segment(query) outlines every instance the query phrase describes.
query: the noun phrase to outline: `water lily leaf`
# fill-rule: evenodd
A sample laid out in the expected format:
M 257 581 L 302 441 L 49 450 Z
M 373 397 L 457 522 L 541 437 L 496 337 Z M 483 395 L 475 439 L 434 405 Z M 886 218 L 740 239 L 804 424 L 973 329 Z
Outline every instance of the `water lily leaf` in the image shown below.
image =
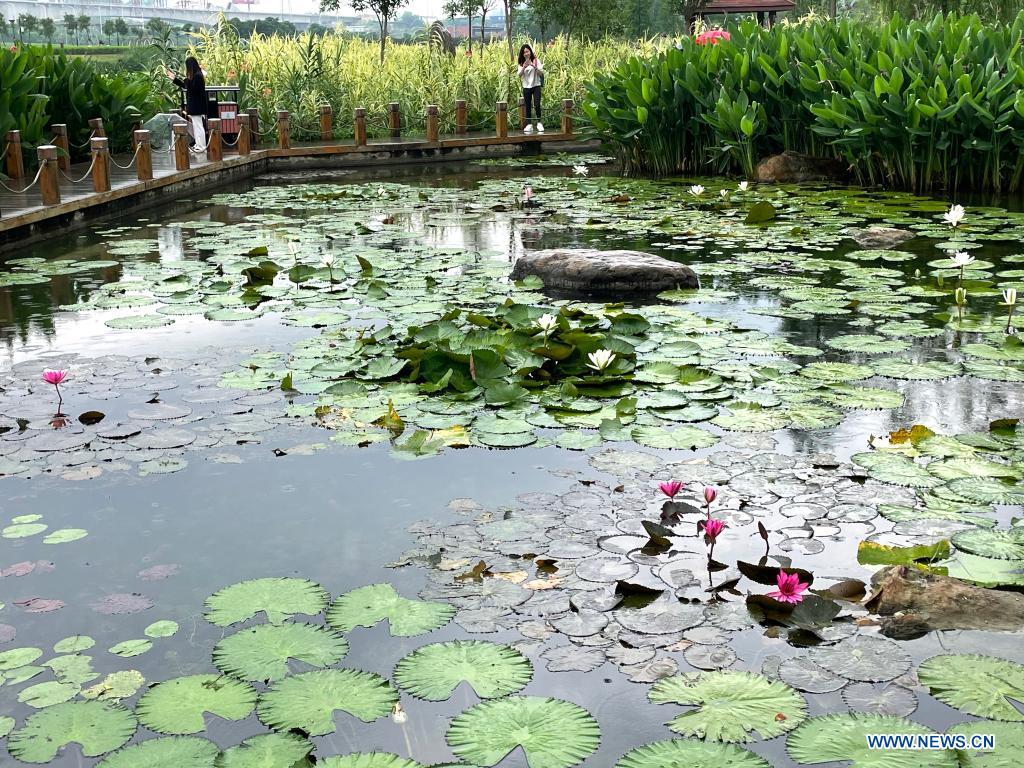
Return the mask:
M 135 717 L 130 711 L 114 703 L 94 701 L 69 701 L 49 707 L 29 716 L 21 728 L 12 732 L 8 738 L 8 750 L 15 759 L 30 763 L 46 763 L 53 760 L 62 747 L 74 743 L 81 745 L 82 753 L 87 757 L 95 757 L 118 748 L 125 744 L 135 732 L 137 725 Z
M 652 703 L 672 703 L 699 707 L 680 714 L 667 724 L 672 730 L 685 736 L 694 736 L 715 741 L 746 742 L 759 738 L 769 739 L 791 730 L 806 718 L 806 703 L 801 695 L 784 683 L 745 671 L 715 671 L 699 673 L 688 673 L 657 681 L 647 696 Z
M 6 737 L 13 729 L 17 721 L 12 717 L 4 716 L 0 718 L 0 738 Z
M 263 612 L 271 624 L 279 624 L 296 614 L 316 615 L 324 609 L 329 599 L 328 593 L 319 585 L 309 580 L 297 578 L 262 578 L 237 583 L 216 592 L 206 600 L 206 619 L 215 625 L 225 627 L 250 619 Z
M 837 336 L 826 340 L 827 346 L 843 351 L 876 354 L 901 352 L 910 348 L 910 344 L 901 340 L 868 334 L 862 335 L 854 334 Z
M 213 649 L 213 663 L 223 673 L 248 681 L 269 681 L 279 679 L 289 674 L 288 662 L 291 658 L 316 667 L 328 667 L 341 660 L 348 652 L 348 642 L 344 637 L 331 629 L 309 624 L 286 623 L 281 625 L 262 625 L 243 629 L 222 639 Z
M 48 681 L 31 686 L 20 691 L 17 697 L 18 701 L 34 708 L 42 708 L 70 700 L 77 695 L 80 690 L 80 685 L 76 683 L 52 681 Z
M 942 481 L 930 474 L 927 468 L 897 453 L 881 451 L 870 451 L 852 455 L 852 461 L 856 464 L 865 468 L 870 476 L 883 482 L 916 488 L 931 488 L 942 484 Z
M 880 682 L 894 679 L 909 670 L 911 666 L 910 656 L 895 642 L 882 638 L 863 636 L 855 636 L 831 646 L 820 646 L 810 649 L 809 656 L 810 660 L 830 672 L 854 681 L 869 682 Z
M 376 584 L 358 588 L 340 596 L 329 608 L 327 614 L 327 623 L 342 632 L 349 632 L 357 626 L 371 627 L 383 620 L 388 620 L 391 636 L 409 637 L 424 634 L 447 624 L 455 613 L 455 609 L 446 603 L 426 602 L 408 599 L 398 594 L 390 584 Z
M 95 640 L 89 636 L 81 635 L 75 635 L 63 639 L 57 642 L 53 647 L 54 652 L 63 654 L 68 653 L 76 653 L 83 650 L 87 650 L 95 646 Z
M 952 558 L 934 564 L 931 569 L 941 574 L 986 587 L 1015 586 L 1024 586 L 1024 563 L 1018 561 L 983 557 L 960 551 Z
M 890 546 L 867 540 L 859 543 L 857 552 L 858 562 L 864 565 L 878 565 L 909 564 L 919 560 L 934 562 L 948 557 L 950 552 L 949 542 L 944 539 L 933 544 L 914 545 L 906 547 Z
M 317 764 L 318 768 L 425 768 L 420 763 L 391 753 L 373 752 L 375 753 L 357 753 L 340 756 L 334 756 L 320 760 Z M 444 768 L 444 766 L 435 766 L 432 768 Z
M 0 671 L 13 670 L 30 664 L 40 658 L 43 654 L 42 649 L 33 647 L 14 648 L 0 653 Z
M 980 556 L 1000 559 L 1015 560 L 1024 560 L 1024 528 L 1015 527 L 1007 530 L 978 529 L 963 531 L 954 534 L 951 539 L 952 544 L 961 550 Z M 1024 562 L 1019 565 L 1024 568 Z
M 477 704 L 453 719 L 446 737 L 451 750 L 463 760 L 488 766 L 494 766 L 518 746 L 524 750 L 529 768 L 568 768 L 581 762 L 597 748 L 600 739 L 598 723 L 585 709 L 561 699 L 521 696 L 511 696 Z
M 137 656 L 147 652 L 152 649 L 152 641 L 147 639 L 135 639 L 118 643 L 107 650 L 112 654 L 126 658 Z
M 142 686 L 145 682 L 143 675 L 136 670 L 122 670 L 108 675 L 99 683 L 81 692 L 82 696 L 87 699 L 95 699 L 117 701 L 133 696 Z
M 172 324 L 174 322 L 173 318 L 158 314 L 153 315 L 145 315 L 127 316 L 109 319 L 104 324 L 108 327 L 116 329 L 144 329 L 161 327 Z
M 365 722 L 371 722 L 390 713 L 394 704 L 398 701 L 398 692 L 382 677 L 372 673 L 347 669 L 327 669 L 308 672 L 286 677 L 276 682 L 260 697 L 258 712 L 260 720 L 273 729 L 284 731 L 300 729 L 314 737 L 335 732 L 334 711 L 341 710 Z
M 950 480 L 947 487 L 953 492 L 963 497 L 979 503 L 1024 505 L 1024 485 L 1007 483 L 995 478 L 987 477 L 966 477 Z
M 917 699 L 913 692 L 906 688 L 896 685 L 888 685 L 882 688 L 877 688 L 873 685 L 868 683 L 851 683 L 842 692 L 843 701 L 850 710 L 875 714 L 908 717 L 917 709 Z
M 175 735 L 194 734 L 205 730 L 204 713 L 209 712 L 227 720 L 240 720 L 245 718 L 253 711 L 256 701 L 256 692 L 247 684 L 232 678 L 209 674 L 201 674 L 177 678 L 157 684 L 148 690 L 140 699 L 136 707 L 136 712 L 141 723 L 151 730 L 161 733 Z
M 747 750 L 732 744 L 707 742 L 694 739 L 674 739 L 656 742 L 639 747 L 625 754 L 616 764 L 616 768 L 679 768 L 683 766 L 687 768 L 770 768 L 770 764 L 763 758 Z
M 828 383 L 841 383 L 855 381 L 869 378 L 876 374 L 872 367 L 848 363 L 828 362 L 815 362 L 806 366 L 799 371 L 800 375 L 818 381 Z
M 682 426 L 669 430 L 663 428 L 641 426 L 633 429 L 631 434 L 633 439 L 640 444 L 655 448 L 668 449 L 695 450 L 712 446 L 720 440 L 717 436 L 697 427 L 687 426 Z
M 958 724 L 950 728 L 947 733 L 964 735 L 969 737 L 975 735 L 991 735 L 995 737 L 996 749 L 980 751 L 966 750 L 958 750 L 958 757 L 960 761 L 960 768 L 1000 768 L 1024 764 L 1024 725 L 1016 723 L 985 721 L 973 721 Z
M 217 745 L 206 739 L 193 736 L 173 736 L 152 739 L 126 747 L 111 755 L 98 764 L 97 768 L 138 768 L 142 766 L 149 768 L 214 768 L 219 751 Z
M 178 623 L 170 620 L 162 620 L 153 623 L 146 627 L 143 634 L 151 638 L 163 638 L 170 637 L 177 633 L 179 629 Z
M 780 664 L 778 672 L 780 679 L 797 689 L 811 693 L 829 693 L 843 688 L 848 682 L 845 678 L 838 676 L 818 665 L 805 656 L 797 656 L 785 660 Z
M 314 745 L 306 739 L 292 733 L 273 733 L 257 735 L 246 739 L 240 744 L 226 750 L 216 759 L 215 768 L 302 768 L 308 764 L 305 759 L 312 752 Z M 322 759 L 318 764 L 322 767 L 325 763 Z
M 775 219 L 777 215 L 777 209 L 770 202 L 764 201 L 759 201 L 751 206 L 748 211 L 745 221 L 746 224 L 761 224 Z
M 949 458 L 944 460 L 931 462 L 927 468 L 930 473 L 944 480 L 950 480 L 958 478 L 979 477 L 1020 478 L 1021 471 L 1011 466 L 975 457 L 967 457 Z
M 851 713 L 847 714 L 833 714 L 810 718 L 788 736 L 786 746 L 790 757 L 798 763 L 812 765 L 837 761 L 847 764 L 852 768 L 957 768 L 958 763 L 954 752 L 945 750 L 908 750 L 870 749 L 866 737 L 870 734 L 929 734 L 931 730 L 912 721 L 897 717 L 872 714 Z
M 876 375 L 905 380 L 938 380 L 960 375 L 962 372 L 960 364 L 941 361 L 932 361 L 920 363 L 898 359 L 888 359 L 872 363 Z
M 53 531 L 43 538 L 43 544 L 53 544 L 66 543 L 78 540 L 88 535 L 88 533 L 85 529 L 70 528 Z
M 1005 721 L 1024 722 L 1024 714 L 1019 707 L 1024 701 L 1024 666 L 1011 661 L 991 656 L 972 654 L 951 654 L 935 656 L 922 662 L 917 673 L 919 681 L 928 688 L 931 695 L 950 706 L 975 716 Z
M 480 698 L 490 699 L 521 691 L 532 677 L 532 665 L 523 655 L 509 646 L 489 642 L 456 640 L 421 647 L 398 662 L 394 675 L 395 682 L 402 688 L 417 697 L 431 701 L 442 701 L 450 698 L 459 684 L 465 680 Z

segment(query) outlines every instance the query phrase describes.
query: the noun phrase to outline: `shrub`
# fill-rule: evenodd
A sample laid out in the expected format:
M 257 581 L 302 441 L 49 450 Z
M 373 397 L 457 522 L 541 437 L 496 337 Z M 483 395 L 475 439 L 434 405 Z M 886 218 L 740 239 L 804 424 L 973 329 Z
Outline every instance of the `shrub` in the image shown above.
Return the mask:
M 583 108 L 598 134 L 614 144 L 629 173 L 726 172 L 753 176 L 757 158 L 787 149 L 847 161 L 859 181 L 919 191 L 959 187 L 999 191 L 1019 190 L 1024 166 L 1024 67 L 1024 12 L 1010 24 L 988 24 L 976 16 L 937 16 L 929 21 L 906 22 L 898 16 L 881 25 L 849 21 L 816 20 L 766 29 L 746 21 L 712 45 L 701 45 L 684 38 L 677 46 L 647 57 L 630 57 L 613 71 L 595 76 Z

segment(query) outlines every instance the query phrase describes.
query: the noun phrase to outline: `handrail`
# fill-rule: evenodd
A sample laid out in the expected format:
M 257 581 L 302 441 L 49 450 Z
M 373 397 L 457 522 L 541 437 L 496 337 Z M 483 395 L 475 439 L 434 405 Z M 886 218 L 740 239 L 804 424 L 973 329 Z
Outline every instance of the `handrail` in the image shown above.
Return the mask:
M 22 194 L 28 191 L 39 182 L 43 169 L 43 165 L 40 165 L 36 175 L 32 182 L 21 190 L 16 190 L 9 187 L 0 180 L 0 186 L 15 194 Z

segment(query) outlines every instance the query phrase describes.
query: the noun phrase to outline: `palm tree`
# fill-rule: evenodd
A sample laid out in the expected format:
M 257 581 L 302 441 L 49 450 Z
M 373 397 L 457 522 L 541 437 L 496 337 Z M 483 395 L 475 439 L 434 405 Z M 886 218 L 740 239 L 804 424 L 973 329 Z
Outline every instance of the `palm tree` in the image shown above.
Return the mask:
M 77 41 L 78 24 L 78 20 L 76 16 L 72 14 L 66 14 L 63 18 L 63 24 L 66 31 L 65 38 L 65 42 L 68 42 L 67 37 L 70 35 L 74 34 Z
M 56 30 L 56 24 L 53 19 L 47 18 L 40 19 L 39 28 L 42 36 L 45 41 L 52 44 Z

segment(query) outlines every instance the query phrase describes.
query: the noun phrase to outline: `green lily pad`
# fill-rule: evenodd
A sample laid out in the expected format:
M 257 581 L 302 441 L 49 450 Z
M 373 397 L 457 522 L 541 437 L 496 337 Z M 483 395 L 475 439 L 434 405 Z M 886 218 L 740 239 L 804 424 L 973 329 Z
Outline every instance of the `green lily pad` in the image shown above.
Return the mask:
M 98 764 L 97 768 L 185 768 L 214 768 L 219 752 L 217 745 L 206 739 L 193 736 L 173 736 L 152 739 L 126 747 L 110 755 Z
M 530 768 L 567 768 L 578 764 L 597 749 L 600 738 L 598 724 L 585 709 L 564 700 L 538 697 L 510 696 L 481 703 L 467 710 L 453 719 L 446 737 L 451 750 L 463 760 L 488 766 L 494 766 L 518 746 L 524 750 Z
M 977 529 L 958 532 L 952 536 L 951 543 L 959 549 L 983 557 L 1011 560 L 1024 560 L 1024 528 L 1012 528 L 1007 530 Z M 1024 569 L 1024 562 L 1019 564 Z
M 29 763 L 46 763 L 53 760 L 62 747 L 78 742 L 85 757 L 95 757 L 118 748 L 125 744 L 135 732 L 137 725 L 135 717 L 130 711 L 114 703 L 94 701 L 69 701 L 49 707 L 29 716 L 21 728 L 12 732 L 8 738 L 8 750 L 14 758 Z
M 53 647 L 54 652 L 63 654 L 66 653 L 76 653 L 83 650 L 87 650 L 95 646 L 95 640 L 89 636 L 81 635 L 75 635 L 63 639 L 57 642 Z
M 651 743 L 632 750 L 624 755 L 616 764 L 616 768 L 698 768 L 770 768 L 770 764 L 763 758 L 747 750 L 732 744 L 707 742 L 694 739 L 674 739 Z
M 917 673 L 919 681 L 929 689 L 931 695 L 950 706 L 975 716 L 1005 721 L 1024 722 L 1024 715 L 1018 707 L 1024 701 L 1024 666 L 1011 661 L 991 656 L 972 654 L 951 654 L 935 656 L 922 662 Z M 1017 707 L 1010 701 L 1017 702 Z
M 217 759 L 216 768 L 302 768 L 306 765 L 305 758 L 312 752 L 314 745 L 306 739 L 296 734 L 288 733 L 273 733 L 254 736 L 246 739 L 240 744 L 228 749 Z M 326 764 L 322 758 L 317 765 L 322 766 Z
M 649 700 L 655 704 L 672 703 L 697 707 L 682 713 L 668 723 L 670 729 L 685 736 L 693 736 L 714 741 L 747 742 L 759 737 L 769 739 L 793 729 L 806 718 L 806 703 L 801 695 L 784 683 L 748 672 L 728 670 L 685 674 L 659 680 L 648 693 Z
M 865 468 L 870 476 L 880 481 L 892 484 L 917 488 L 931 488 L 942 485 L 942 481 L 929 473 L 927 468 L 900 454 L 881 451 L 871 451 L 857 454 L 851 457 L 854 463 Z
M 386 619 L 392 636 L 408 637 L 424 634 L 447 624 L 455 613 L 455 608 L 445 603 L 429 602 L 407 599 L 398 594 L 390 584 L 375 584 L 358 588 L 338 597 L 327 611 L 327 624 L 343 632 L 348 632 L 358 626 L 371 627 Z
M 330 629 L 314 625 L 286 623 L 281 625 L 262 625 L 243 629 L 222 639 L 213 649 L 213 663 L 222 672 L 243 680 L 256 681 L 267 681 L 279 679 L 289 674 L 288 662 L 291 658 L 316 667 L 328 667 L 340 661 L 348 652 L 348 642 L 344 637 Z
M 456 640 L 421 647 L 398 662 L 394 675 L 395 682 L 402 688 L 417 697 L 431 701 L 442 701 L 450 698 L 460 683 L 467 682 L 478 696 L 485 699 L 500 697 L 520 691 L 532 678 L 532 665 L 523 655 L 509 646 L 489 642 Z
M 31 686 L 20 691 L 17 697 L 18 701 L 34 708 L 45 708 L 59 703 L 68 701 L 76 696 L 80 690 L 80 685 L 76 683 L 52 681 L 48 681 Z
M 329 599 L 328 593 L 319 585 L 309 580 L 297 578 L 262 578 L 237 583 L 216 592 L 206 600 L 206 619 L 215 625 L 225 627 L 250 619 L 263 612 L 271 624 L 279 624 L 296 614 L 316 615 L 324 609 Z
M 177 678 L 158 684 L 148 690 L 140 699 L 136 707 L 136 712 L 141 723 L 151 730 L 164 734 L 181 735 L 199 733 L 206 729 L 204 715 L 208 712 L 227 720 L 240 720 L 245 718 L 253 711 L 256 701 L 256 693 L 249 685 L 233 678 L 209 674 L 200 674 Z
M 930 729 L 907 719 L 886 715 L 851 713 L 847 714 L 833 714 L 810 718 L 788 736 L 786 746 L 790 757 L 799 764 L 810 765 L 839 761 L 853 768 L 958 768 L 955 752 L 942 750 L 898 750 L 869 748 L 866 736 L 874 734 L 930 734 Z
M 964 735 L 970 737 L 976 735 L 992 735 L 995 739 L 996 749 L 979 751 L 969 749 L 957 751 L 960 762 L 960 768 L 1003 768 L 1007 766 L 1018 766 L 1024 764 L 1024 725 L 1017 723 L 985 721 L 974 721 L 954 725 L 946 733 Z
M 164 638 L 173 636 L 178 632 L 179 626 L 177 622 L 169 620 L 161 620 L 151 624 L 145 628 L 143 634 L 151 638 Z
M 340 756 L 329 757 L 318 762 L 318 768 L 426 768 L 419 763 L 392 753 L 374 752 L 372 753 L 358 753 Z M 444 768 L 444 766 L 435 766 L 432 768 Z
M 109 319 L 104 324 L 108 327 L 116 329 L 145 329 L 161 327 L 174 323 L 174 319 L 165 315 L 157 314 L 152 315 L 145 315 L 127 316 Z
M 107 650 L 112 654 L 126 658 L 137 656 L 147 652 L 152 649 L 152 641 L 147 639 L 135 639 L 118 643 Z
M 1007 483 L 995 478 L 987 477 L 965 477 L 951 480 L 948 484 L 949 489 L 960 496 L 979 503 L 1019 505 L 1024 503 L 1024 485 Z
M 72 528 L 55 530 L 43 538 L 43 544 L 53 544 L 66 543 L 78 540 L 87 536 L 88 532 L 84 529 Z
M 341 710 L 365 722 L 371 722 L 390 713 L 394 704 L 398 701 L 398 693 L 384 678 L 372 673 L 346 669 L 325 669 L 286 677 L 276 682 L 261 696 L 258 708 L 259 719 L 274 730 L 299 729 L 315 737 L 335 732 L 334 711 Z

